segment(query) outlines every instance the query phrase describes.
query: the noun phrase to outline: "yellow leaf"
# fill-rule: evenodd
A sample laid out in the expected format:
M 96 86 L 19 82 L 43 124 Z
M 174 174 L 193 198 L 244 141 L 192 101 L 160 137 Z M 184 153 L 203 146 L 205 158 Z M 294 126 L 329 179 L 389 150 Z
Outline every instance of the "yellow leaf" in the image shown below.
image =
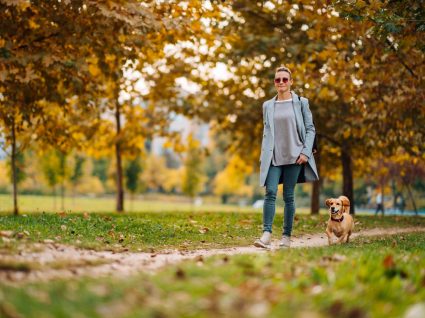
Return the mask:
M 98 65 L 90 64 L 88 68 L 91 75 L 95 77 L 96 76 L 97 76 L 101 73 L 99 68 L 96 66 Z
M 121 33 L 118 37 L 119 42 L 123 43 L 124 41 L 125 43 L 126 37 L 126 36 L 122 34 Z
M 29 25 L 31 29 L 35 29 L 39 28 L 39 25 L 37 23 L 30 19 L 29 21 Z
M 344 139 L 348 139 L 346 138 L 350 137 L 351 131 L 350 133 L 350 129 L 346 129 L 343 133 L 343 134 Z

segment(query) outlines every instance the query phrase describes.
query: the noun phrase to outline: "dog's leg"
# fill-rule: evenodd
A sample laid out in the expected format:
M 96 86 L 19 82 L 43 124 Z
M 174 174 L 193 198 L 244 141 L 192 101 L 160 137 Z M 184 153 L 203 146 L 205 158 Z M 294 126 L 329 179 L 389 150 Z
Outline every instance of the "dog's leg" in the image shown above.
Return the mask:
M 338 243 L 341 244 L 346 241 L 347 235 L 343 235 L 339 238 Z
M 332 233 L 328 227 L 326 230 L 326 234 L 328 237 L 328 244 L 331 245 L 332 245 Z
M 346 238 L 346 243 L 349 243 L 349 239 L 351 235 L 351 230 L 349 233 L 348 231 L 347 240 Z

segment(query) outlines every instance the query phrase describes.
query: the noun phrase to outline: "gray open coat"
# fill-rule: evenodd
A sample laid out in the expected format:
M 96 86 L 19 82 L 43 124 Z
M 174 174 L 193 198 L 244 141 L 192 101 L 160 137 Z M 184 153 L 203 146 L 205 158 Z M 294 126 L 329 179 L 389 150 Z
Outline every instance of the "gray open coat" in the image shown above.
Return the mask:
M 291 92 L 292 96 L 292 105 L 294 110 L 297 128 L 300 139 L 304 146 L 301 153 L 308 157 L 308 162 L 304 165 L 297 182 L 299 183 L 318 180 L 319 178 L 312 150 L 315 134 L 315 128 L 313 122 L 312 116 L 307 99 L 302 97 L 301 96 L 302 102 L 294 92 Z M 274 146 L 274 104 L 277 97 L 277 96 L 263 103 L 263 117 L 264 127 L 261 150 L 260 161 L 260 186 L 264 186 L 272 159 Z M 282 183 L 282 177 L 279 182 Z

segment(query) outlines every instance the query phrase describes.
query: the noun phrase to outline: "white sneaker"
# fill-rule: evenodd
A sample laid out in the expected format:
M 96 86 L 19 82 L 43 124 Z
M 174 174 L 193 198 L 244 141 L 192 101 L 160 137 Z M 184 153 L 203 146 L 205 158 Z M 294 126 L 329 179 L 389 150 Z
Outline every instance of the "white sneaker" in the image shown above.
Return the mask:
M 279 247 L 284 248 L 290 248 L 290 237 L 285 235 L 283 235 L 281 241 L 279 243 Z
M 263 248 L 267 248 L 267 249 L 271 248 L 271 233 L 266 231 L 264 231 L 263 234 L 260 239 L 255 240 L 254 245 L 254 246 Z

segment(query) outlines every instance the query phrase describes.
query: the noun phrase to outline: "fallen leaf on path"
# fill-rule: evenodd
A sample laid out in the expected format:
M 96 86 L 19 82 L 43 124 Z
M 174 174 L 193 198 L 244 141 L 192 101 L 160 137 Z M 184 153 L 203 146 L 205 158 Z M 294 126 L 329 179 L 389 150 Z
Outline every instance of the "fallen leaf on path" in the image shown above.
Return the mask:
M 10 230 L 2 230 L 4 231 L 0 231 L 0 236 L 3 237 L 9 237 L 13 236 L 14 232 Z

